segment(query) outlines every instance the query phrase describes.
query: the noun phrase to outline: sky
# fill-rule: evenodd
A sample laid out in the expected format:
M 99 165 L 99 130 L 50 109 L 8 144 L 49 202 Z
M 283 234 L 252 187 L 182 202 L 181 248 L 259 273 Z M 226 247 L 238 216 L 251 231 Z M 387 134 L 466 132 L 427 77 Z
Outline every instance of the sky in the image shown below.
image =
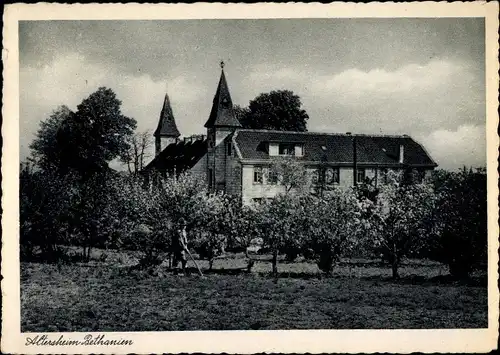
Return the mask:
M 205 133 L 204 124 L 208 117 L 220 74 L 220 61 L 224 59 L 226 76 L 234 104 L 245 106 L 260 93 L 278 89 L 288 89 L 299 95 L 309 116 L 308 130 L 320 132 L 390 134 L 408 134 L 424 146 L 441 168 L 455 170 L 464 166 L 486 166 L 486 131 L 484 18 L 401 18 L 349 19 L 176 20 L 152 21 L 21 21 L 19 27 L 20 83 L 20 152 L 22 161 L 30 154 L 29 147 L 40 125 L 61 104 L 74 110 L 82 100 L 102 86 L 112 88 L 123 103 L 121 112 L 138 120 L 138 131 L 155 131 L 165 93 L 169 95 L 177 124 L 182 136 Z

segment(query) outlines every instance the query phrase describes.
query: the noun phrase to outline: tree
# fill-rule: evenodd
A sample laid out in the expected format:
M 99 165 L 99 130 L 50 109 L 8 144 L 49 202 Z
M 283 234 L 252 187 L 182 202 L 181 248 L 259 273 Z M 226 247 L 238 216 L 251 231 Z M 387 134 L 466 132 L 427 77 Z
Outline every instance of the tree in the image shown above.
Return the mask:
M 267 180 L 275 179 L 276 184 L 283 186 L 284 192 L 286 195 L 293 191 L 294 192 L 300 194 L 308 193 L 310 190 L 310 186 L 311 180 L 304 165 L 299 161 L 292 157 L 278 157 L 272 159 L 267 174 Z
M 390 176 L 390 182 L 381 187 L 374 203 L 369 208 L 370 212 L 369 221 L 366 226 L 367 240 L 373 249 L 380 250 L 386 259 L 391 263 L 393 279 L 399 278 L 398 269 L 403 257 L 410 256 L 418 253 L 420 249 L 425 248 L 428 243 L 429 222 L 432 218 L 435 202 L 435 196 L 432 185 L 425 183 L 408 185 L 401 183 L 399 176 Z
M 434 235 L 435 239 L 431 249 L 431 257 L 448 265 L 450 274 L 458 278 L 467 278 L 473 270 L 487 263 L 487 202 L 486 173 L 482 168 L 475 171 L 465 168 L 458 172 L 436 171 L 434 175 L 434 184 L 438 197 L 435 220 L 436 226 Z
M 123 115 L 120 109 L 121 101 L 117 99 L 115 93 L 110 89 L 102 87 L 78 104 L 76 113 L 71 112 L 67 107 L 63 107 L 53 113 L 47 121 L 43 122 L 31 147 L 34 158 L 41 167 L 52 166 L 64 174 L 73 169 L 83 175 L 88 175 L 106 168 L 109 161 L 125 155 L 129 150 L 129 138 L 136 126 L 136 121 Z
M 212 270 L 214 259 L 225 252 L 228 242 L 235 234 L 237 230 L 237 225 L 236 220 L 240 203 L 236 198 L 220 193 L 212 193 L 201 198 L 194 213 L 195 226 L 191 229 L 194 235 L 196 240 L 195 250 L 199 253 L 200 257 L 209 260 L 209 269 Z
M 258 208 L 259 214 L 258 218 L 259 224 L 258 226 L 260 235 L 264 242 L 264 245 L 270 249 L 272 253 L 272 272 L 276 278 L 278 274 L 278 254 L 300 247 L 299 221 L 298 216 L 300 214 L 302 202 L 302 196 L 290 194 L 280 194 L 269 201 L 264 201 Z
M 104 171 L 90 175 L 85 179 L 78 182 L 70 209 L 72 232 L 81 239 L 75 243 L 82 246 L 84 260 L 90 260 L 92 249 L 98 247 L 105 247 L 111 234 L 115 228 L 119 226 L 119 216 L 115 205 L 117 198 L 117 191 L 115 186 L 116 180 L 114 173 Z
M 248 108 L 239 106 L 240 105 L 235 105 L 234 104 L 233 109 L 235 116 L 242 125 L 245 121 L 247 117 L 250 113 L 250 111 Z
M 302 212 L 297 215 L 301 220 L 300 224 L 302 228 L 303 238 L 303 254 L 309 258 L 315 260 L 320 270 L 328 274 L 330 274 L 336 262 L 338 262 L 341 256 L 348 254 L 351 251 L 359 244 L 361 232 L 366 226 L 363 224 L 367 222 L 362 218 L 362 213 L 371 202 L 365 200 L 359 201 L 356 193 L 352 188 L 344 189 L 337 188 L 320 198 L 311 196 L 304 206 Z
M 136 133 L 130 138 L 129 149 L 125 152 L 121 158 L 121 161 L 127 165 L 128 171 L 131 174 L 136 175 L 143 170 L 145 164 L 144 163 L 151 155 L 150 150 L 152 143 L 152 136 L 150 131 L 144 131 L 142 132 Z
M 53 111 L 47 120 L 41 122 L 35 138 L 30 145 L 31 153 L 31 159 L 36 165 L 45 170 L 54 169 L 58 169 L 61 165 L 61 159 L 64 147 L 60 144 L 58 144 L 58 133 L 64 123 L 74 119 L 74 113 L 68 107 L 63 105 Z
M 54 262 L 64 257 L 63 245 L 74 242 L 70 231 L 70 220 L 69 211 L 75 191 L 72 187 L 75 177 L 71 175 L 61 176 L 50 169 L 46 171 L 33 169 L 30 164 L 22 164 L 20 171 L 20 236 L 21 258 L 25 260 L 32 260 L 40 256 L 42 261 Z
M 292 91 L 286 90 L 276 90 L 269 93 L 262 93 L 249 103 L 248 109 L 242 109 L 238 107 L 235 114 L 240 117 L 240 122 L 244 128 L 261 129 L 266 129 L 286 131 L 307 131 L 307 121 L 309 117 L 305 110 L 302 108 L 302 104 L 299 96 L 295 95 Z

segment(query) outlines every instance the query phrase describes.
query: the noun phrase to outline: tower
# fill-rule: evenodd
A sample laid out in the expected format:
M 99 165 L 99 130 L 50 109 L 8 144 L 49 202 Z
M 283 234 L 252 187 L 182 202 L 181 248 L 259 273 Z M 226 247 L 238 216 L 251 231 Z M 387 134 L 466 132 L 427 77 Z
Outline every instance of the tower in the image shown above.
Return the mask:
M 166 94 L 164 100 L 163 106 L 161 112 L 157 128 L 154 133 L 155 141 L 155 155 L 157 155 L 167 146 L 172 143 L 175 143 L 180 134 L 175 122 L 175 121 L 168 94 Z
M 204 126 L 207 128 L 207 143 L 208 141 L 207 165 L 208 169 L 207 174 L 207 179 L 210 188 L 225 189 L 225 182 L 226 148 L 223 143 L 225 138 L 237 129 L 242 126 L 235 115 L 232 101 L 224 71 L 224 62 L 220 62 L 221 74 L 217 89 L 214 97 L 211 111 L 208 119 Z

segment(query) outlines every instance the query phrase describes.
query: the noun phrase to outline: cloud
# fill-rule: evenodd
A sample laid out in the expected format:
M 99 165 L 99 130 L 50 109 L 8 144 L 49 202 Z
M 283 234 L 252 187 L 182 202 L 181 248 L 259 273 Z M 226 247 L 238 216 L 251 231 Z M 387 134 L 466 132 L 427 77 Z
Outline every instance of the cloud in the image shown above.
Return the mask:
M 339 74 L 335 75 L 331 78 L 317 83 L 319 85 L 318 89 L 340 93 L 345 100 L 356 100 L 370 94 L 375 94 L 378 96 L 395 95 L 410 95 L 416 91 L 431 91 L 439 90 L 442 86 L 447 84 L 457 75 L 463 74 L 464 70 L 460 65 L 452 62 L 441 60 L 433 60 L 424 65 L 410 64 L 399 68 L 393 71 L 389 71 L 377 68 L 366 72 L 355 68 L 346 70 Z
M 257 88 L 268 90 L 274 88 L 289 88 L 301 96 L 304 105 L 310 116 L 310 129 L 335 130 L 341 128 L 366 133 L 397 133 L 430 132 L 438 128 L 452 129 L 466 123 L 485 124 L 485 115 L 484 82 L 475 70 L 464 63 L 443 59 L 435 59 L 423 64 L 408 64 L 392 70 L 377 68 L 366 71 L 356 68 L 350 68 L 337 73 L 327 73 L 319 75 L 307 67 L 282 69 L 275 67 L 256 66 L 249 76 Z
M 454 130 L 436 130 L 429 135 L 421 138 L 420 142 L 424 145 L 433 158 L 439 165 L 440 168 L 452 170 L 456 170 L 464 166 L 471 167 L 482 167 L 486 166 L 486 133 L 484 125 L 463 125 Z
M 41 120 L 45 120 L 55 108 L 61 105 L 66 105 L 75 111 L 79 103 L 99 87 L 104 86 L 112 88 L 122 102 L 122 111 L 125 115 L 135 118 L 138 122 L 138 131 L 155 129 L 165 94 L 168 90 L 174 111 L 181 116 L 186 116 L 190 110 L 190 104 L 196 101 L 204 93 L 205 89 L 198 86 L 194 78 L 188 78 L 182 75 L 155 80 L 150 75 L 138 73 L 134 75 L 121 72 L 117 68 L 89 61 L 81 54 L 71 53 L 57 57 L 50 64 L 39 67 L 24 66 L 20 70 L 20 104 L 21 112 L 20 123 L 23 130 L 20 139 L 21 159 L 29 154 L 28 146 L 34 137 Z M 197 124 L 185 120 L 180 123 L 180 129 L 184 131 L 197 131 Z M 192 123 L 195 127 L 190 127 Z

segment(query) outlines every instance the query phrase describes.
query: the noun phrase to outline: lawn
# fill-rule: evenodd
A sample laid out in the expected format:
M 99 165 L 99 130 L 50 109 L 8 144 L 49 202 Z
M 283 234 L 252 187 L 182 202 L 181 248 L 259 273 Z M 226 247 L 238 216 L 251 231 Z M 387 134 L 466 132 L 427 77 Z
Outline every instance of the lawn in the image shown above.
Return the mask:
M 245 273 L 245 259 L 233 255 L 215 262 L 213 271 L 200 278 L 192 267 L 190 277 L 176 276 L 165 267 L 160 267 L 152 274 L 141 271 L 131 271 L 129 265 L 134 259 L 112 255 L 103 262 L 94 261 L 86 264 L 55 265 L 31 263 L 21 263 L 21 315 L 23 332 L 56 331 L 138 331 L 268 329 L 295 329 L 458 328 L 476 328 L 487 327 L 487 289 L 484 276 L 465 283 L 450 281 L 444 266 L 436 263 L 413 261 L 402 267 L 400 281 L 390 280 L 390 269 L 365 260 L 349 260 L 337 267 L 332 277 L 322 277 L 314 264 L 302 262 L 280 264 L 280 276 L 277 282 L 269 276 L 270 264 L 263 262 L 256 264 L 252 273 Z M 206 262 L 200 261 L 202 268 L 207 268 Z

